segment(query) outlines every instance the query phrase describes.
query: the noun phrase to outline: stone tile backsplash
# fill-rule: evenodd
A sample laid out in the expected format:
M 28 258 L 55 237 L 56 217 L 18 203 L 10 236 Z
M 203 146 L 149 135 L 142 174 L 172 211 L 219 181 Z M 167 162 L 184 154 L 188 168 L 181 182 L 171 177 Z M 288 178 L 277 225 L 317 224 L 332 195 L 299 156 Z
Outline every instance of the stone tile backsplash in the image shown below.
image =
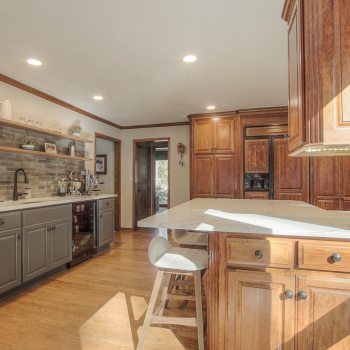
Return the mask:
M 39 197 L 56 195 L 57 191 L 57 179 L 64 177 L 71 171 L 79 173 L 84 169 L 85 161 L 67 159 L 53 158 L 43 156 L 23 155 L 0 152 L 0 200 L 12 200 L 14 181 L 14 174 L 17 168 L 24 168 L 29 178 L 32 191 L 32 198 Z M 57 152 L 63 154 L 68 154 L 70 145 L 72 141 L 28 132 L 28 136 L 33 137 L 39 144 L 39 150 L 43 151 L 45 142 L 56 144 Z M 11 147 L 19 147 L 19 139 L 24 134 L 23 130 L 13 128 L 4 126 L 0 126 L 0 145 Z M 84 144 L 80 142 L 76 142 L 76 156 L 83 156 L 85 153 Z M 24 182 L 23 175 L 19 173 L 18 191 L 23 193 L 24 187 Z

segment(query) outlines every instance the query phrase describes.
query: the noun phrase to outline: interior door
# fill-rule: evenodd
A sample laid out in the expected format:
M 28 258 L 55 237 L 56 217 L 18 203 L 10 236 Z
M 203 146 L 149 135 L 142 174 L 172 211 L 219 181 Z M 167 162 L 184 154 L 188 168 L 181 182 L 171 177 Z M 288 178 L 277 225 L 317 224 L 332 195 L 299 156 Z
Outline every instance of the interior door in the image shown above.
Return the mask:
M 151 145 L 146 143 L 137 143 L 136 146 L 136 185 L 136 221 L 144 219 L 152 214 L 152 192 L 151 169 Z
M 341 200 L 342 204 L 341 209 L 343 210 L 350 211 L 350 157 L 344 156 L 340 158 L 341 164 L 341 169 L 340 173 L 341 179 L 341 187 L 342 191 L 341 196 Z

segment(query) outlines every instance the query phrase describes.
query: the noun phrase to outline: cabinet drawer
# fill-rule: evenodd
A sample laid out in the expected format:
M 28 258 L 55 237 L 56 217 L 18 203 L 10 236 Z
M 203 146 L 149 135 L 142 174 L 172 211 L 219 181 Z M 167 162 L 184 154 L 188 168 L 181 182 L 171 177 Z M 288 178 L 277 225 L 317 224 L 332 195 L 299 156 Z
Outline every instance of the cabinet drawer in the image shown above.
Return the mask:
M 99 200 L 99 210 L 102 211 L 107 209 L 114 208 L 115 202 L 115 198 L 109 198 L 107 199 L 103 199 Z
M 0 231 L 8 230 L 9 229 L 20 228 L 21 226 L 21 213 L 19 210 L 18 212 L 2 213 L 0 213 Z
M 264 267 L 293 268 L 295 259 L 295 241 L 289 240 L 283 240 L 275 239 L 271 240 L 265 239 L 251 239 L 227 238 L 226 247 L 227 264 L 245 266 Z
M 350 243 L 343 242 L 339 242 L 311 241 L 303 241 L 298 241 L 298 267 L 302 269 L 321 270 L 345 272 L 350 272 Z
M 34 209 L 26 210 L 23 211 L 23 226 L 33 225 L 49 221 L 61 219 L 67 217 L 72 217 L 72 204 L 66 204 L 64 205 L 38 208 Z

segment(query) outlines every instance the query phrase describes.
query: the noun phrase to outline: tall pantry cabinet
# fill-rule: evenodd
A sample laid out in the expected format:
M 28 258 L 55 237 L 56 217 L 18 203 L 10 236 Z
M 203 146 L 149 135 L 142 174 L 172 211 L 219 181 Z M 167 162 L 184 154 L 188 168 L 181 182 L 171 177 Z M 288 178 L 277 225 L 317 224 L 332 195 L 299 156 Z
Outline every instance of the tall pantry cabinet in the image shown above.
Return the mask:
M 191 168 L 192 172 L 191 177 L 191 198 L 206 197 L 241 198 L 241 193 L 240 168 L 239 164 L 240 160 L 239 154 L 240 150 L 240 132 L 239 119 L 232 116 L 224 116 L 222 117 L 197 117 L 191 118 L 192 161 Z

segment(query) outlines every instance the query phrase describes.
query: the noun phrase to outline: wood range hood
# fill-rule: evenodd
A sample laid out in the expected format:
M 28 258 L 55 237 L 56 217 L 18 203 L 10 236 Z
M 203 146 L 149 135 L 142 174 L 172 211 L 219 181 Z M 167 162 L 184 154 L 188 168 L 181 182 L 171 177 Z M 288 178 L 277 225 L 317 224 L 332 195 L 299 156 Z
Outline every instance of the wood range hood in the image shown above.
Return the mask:
M 288 117 L 289 155 L 296 156 L 350 155 L 350 26 L 349 22 L 350 14 L 350 1 L 336 0 L 286 0 L 284 6 L 282 17 L 288 24 L 289 95 L 289 106 Z

